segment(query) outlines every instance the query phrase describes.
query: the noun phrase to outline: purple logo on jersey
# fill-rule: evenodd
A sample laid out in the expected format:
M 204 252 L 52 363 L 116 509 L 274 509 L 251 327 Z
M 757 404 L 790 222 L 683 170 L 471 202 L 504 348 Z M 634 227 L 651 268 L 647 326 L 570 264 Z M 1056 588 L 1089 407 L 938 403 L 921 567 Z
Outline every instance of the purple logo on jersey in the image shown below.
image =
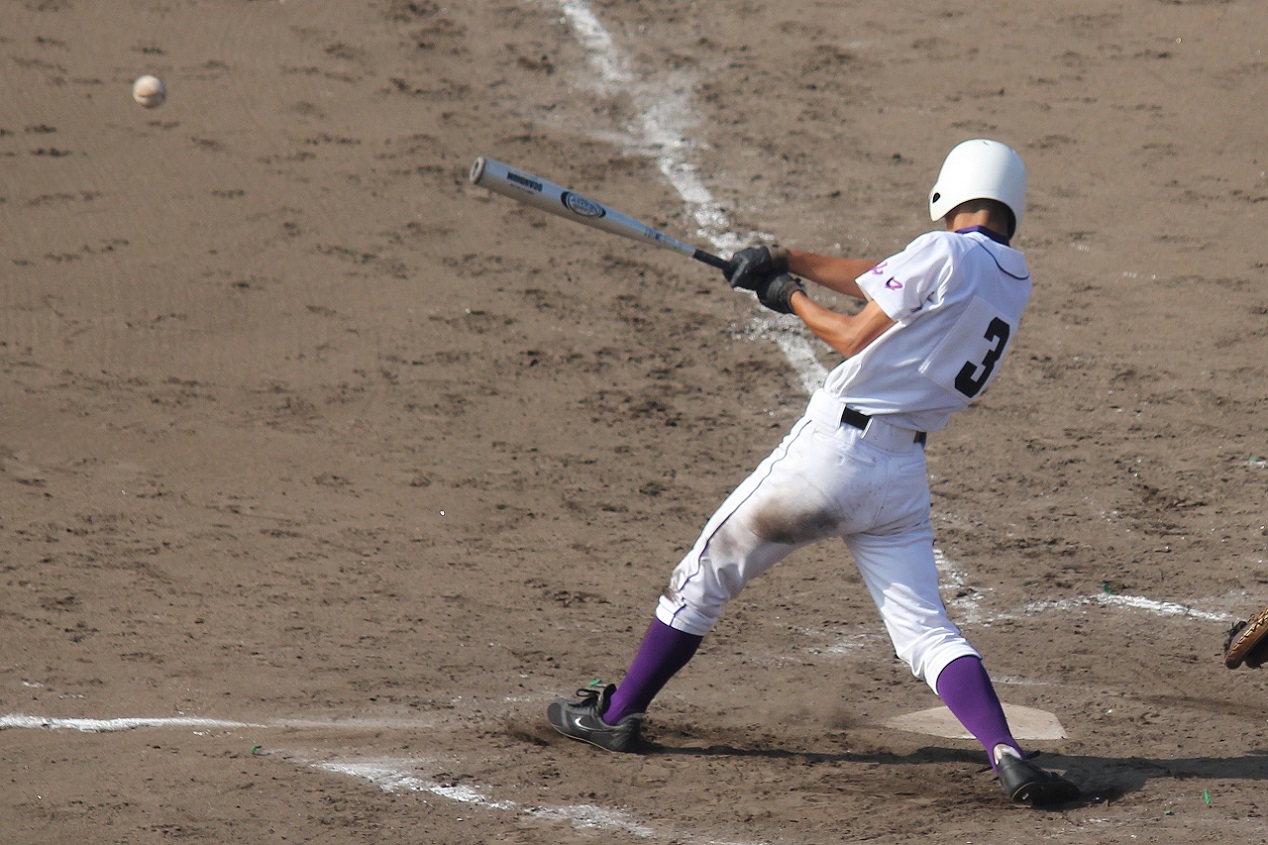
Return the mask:
M 885 284 L 886 288 L 893 290 L 899 290 L 903 288 L 903 284 L 894 277 L 889 278 Z
M 888 262 L 884 261 L 879 264 L 875 265 L 870 272 L 876 275 L 883 275 L 884 269 Z

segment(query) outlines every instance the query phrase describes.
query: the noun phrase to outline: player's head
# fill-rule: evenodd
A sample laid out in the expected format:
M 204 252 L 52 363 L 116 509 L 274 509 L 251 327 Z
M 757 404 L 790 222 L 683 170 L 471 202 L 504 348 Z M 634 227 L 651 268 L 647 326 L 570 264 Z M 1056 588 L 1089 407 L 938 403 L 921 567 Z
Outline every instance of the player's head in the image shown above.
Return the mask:
M 999 142 L 985 139 L 974 139 L 959 144 L 948 154 L 930 194 L 930 220 L 941 220 L 962 203 L 972 200 L 993 200 L 1004 206 L 1012 217 L 1012 224 L 1007 234 L 1011 237 L 1020 225 L 1023 217 L 1027 177 L 1024 165 L 1017 153 L 1009 147 Z

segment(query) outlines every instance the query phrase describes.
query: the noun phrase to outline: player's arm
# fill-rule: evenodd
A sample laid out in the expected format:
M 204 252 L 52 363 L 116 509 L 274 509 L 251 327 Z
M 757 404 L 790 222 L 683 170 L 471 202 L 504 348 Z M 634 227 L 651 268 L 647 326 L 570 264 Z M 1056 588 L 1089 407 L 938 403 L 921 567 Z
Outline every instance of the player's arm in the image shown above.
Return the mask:
M 874 302 L 870 302 L 856 315 L 848 315 L 833 311 L 817 304 L 805 293 L 796 290 L 787 298 L 790 308 L 818 338 L 847 358 L 857 354 L 896 323 Z
M 861 300 L 866 298 L 854 280 L 875 267 L 877 262 L 864 259 L 851 259 L 777 247 L 749 247 L 735 253 L 723 273 L 733 288 L 756 290 L 775 276 L 786 273 L 809 280 L 839 293 Z
M 825 255 L 792 249 L 786 250 L 788 273 L 809 280 L 834 291 L 861 300 L 867 299 L 854 280 L 859 276 L 867 272 L 876 266 L 876 262 L 865 259 L 855 259 Z

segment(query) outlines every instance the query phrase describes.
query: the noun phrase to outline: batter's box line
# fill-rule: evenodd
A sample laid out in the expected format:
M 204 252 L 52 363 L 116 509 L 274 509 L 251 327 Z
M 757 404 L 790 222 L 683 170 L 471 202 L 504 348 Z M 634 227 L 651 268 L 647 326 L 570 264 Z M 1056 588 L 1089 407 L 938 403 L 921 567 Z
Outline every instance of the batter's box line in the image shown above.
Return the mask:
M 652 841 L 685 842 L 694 845 L 760 845 L 756 843 L 729 842 L 660 832 L 620 811 L 587 804 L 556 807 L 527 807 L 512 801 L 492 798 L 480 785 L 445 783 L 418 778 L 412 767 L 425 761 L 316 761 L 294 756 L 282 749 L 271 749 L 259 756 L 278 756 L 293 763 L 370 782 L 386 793 L 411 793 L 427 795 L 491 811 L 505 811 L 544 821 L 569 823 L 573 828 L 625 834 Z M 191 729 L 199 736 L 211 731 L 259 730 L 285 728 L 364 728 L 389 721 L 399 728 L 405 720 L 374 720 L 360 719 L 340 721 L 296 720 L 262 723 L 194 717 L 131 717 L 104 719 L 45 717 L 19 714 L 0 715 L 0 729 L 30 729 L 87 733 L 104 733 L 148 729 L 176 728 Z
M 195 717 L 129 717 L 104 719 L 44 717 L 19 714 L 0 715 L 0 730 L 9 729 L 69 730 L 84 733 L 105 733 L 127 731 L 148 728 L 188 728 L 206 730 L 262 729 L 270 726 L 263 724 Z
M 591 804 L 556 806 L 525 806 L 513 801 L 491 797 L 485 787 L 469 784 L 445 783 L 418 777 L 413 770 L 415 760 L 307 761 L 296 758 L 288 758 L 293 762 L 323 771 L 339 774 L 367 781 L 386 793 L 408 793 L 434 797 L 488 811 L 510 812 L 523 817 L 550 822 L 565 822 L 575 829 L 624 834 L 651 841 L 685 842 L 694 845 L 759 845 L 755 843 L 728 842 L 673 833 L 663 833 L 624 812 Z
M 1201 621 L 1226 624 L 1235 620 L 1233 615 L 1223 612 L 1202 611 L 1179 603 L 1152 599 L 1146 597 L 1108 593 L 1084 595 L 1066 599 L 1057 599 L 1027 603 L 1018 611 L 990 612 L 982 606 L 982 599 L 994 590 L 979 590 L 971 587 L 969 576 L 940 549 L 935 549 L 934 554 L 941 581 L 941 589 L 946 592 L 963 592 L 963 596 L 947 601 L 948 606 L 954 608 L 964 615 L 963 624 L 987 626 L 995 622 L 1007 621 L 1048 612 L 1070 612 L 1097 605 L 1141 611 L 1159 616 L 1189 618 Z
M 1142 611 L 1156 615 L 1189 618 L 1207 622 L 1229 623 L 1236 618 L 1230 613 L 1203 611 L 1174 602 L 1156 600 L 1140 596 L 1111 594 L 1081 596 L 1071 599 L 1054 600 L 1027 604 L 1023 609 L 1023 614 L 1030 615 L 1053 611 L 1068 612 L 1095 605 L 1115 607 Z M 992 619 L 1016 618 L 1009 616 L 997 616 Z
M 146 729 L 193 729 L 196 734 L 210 731 L 267 730 L 286 730 L 290 729 L 364 731 L 436 729 L 442 726 L 444 719 L 378 719 L 356 718 L 320 720 L 283 719 L 270 722 L 254 722 L 185 716 L 165 717 L 129 717 L 107 718 L 50 717 L 21 714 L 0 714 L 0 729 L 30 729 L 54 731 L 71 731 L 83 733 L 107 733 Z

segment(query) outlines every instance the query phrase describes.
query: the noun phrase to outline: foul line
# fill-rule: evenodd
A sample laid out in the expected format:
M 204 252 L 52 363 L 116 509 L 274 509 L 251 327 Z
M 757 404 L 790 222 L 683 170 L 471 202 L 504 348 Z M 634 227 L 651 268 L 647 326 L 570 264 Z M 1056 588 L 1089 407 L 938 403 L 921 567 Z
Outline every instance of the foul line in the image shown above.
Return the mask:
M 633 139 L 633 147 L 654 157 L 660 170 L 683 201 L 698 227 L 697 235 L 707 240 L 719 251 L 733 251 L 744 245 L 735 235 L 725 211 L 699 177 L 697 169 L 686 153 L 693 146 L 687 137 L 691 111 L 685 96 L 641 84 L 629 69 L 629 64 L 617 49 L 611 36 L 583 0 L 558 0 L 558 4 L 581 45 L 587 51 L 589 63 L 606 86 L 629 94 L 634 100 L 639 121 Z M 828 371 L 818 360 L 814 345 L 800 331 L 800 325 L 791 318 L 778 318 L 761 313 L 754 315 L 754 333 L 775 343 L 793 368 L 807 394 L 813 393 L 826 378 Z
M 87 733 L 117 732 L 145 728 L 167 728 L 171 727 L 213 729 L 265 728 L 269 726 L 260 724 L 192 717 L 118 718 L 111 719 L 57 718 L 12 714 L 0 716 L 0 730 L 12 728 L 24 729 L 69 730 Z
M 28 729 L 71 730 L 86 733 L 106 733 L 148 728 L 239 729 L 325 729 L 355 731 L 432 729 L 441 725 L 443 719 L 337 718 L 319 720 L 284 719 L 267 722 L 248 722 L 185 716 L 163 717 L 133 717 L 102 719 L 46 717 L 18 714 L 0 715 L 0 730 L 8 728 Z
M 282 755 L 290 762 L 320 770 L 365 780 L 387 793 L 412 793 L 433 796 L 457 803 L 471 805 L 487 810 L 508 811 L 531 818 L 568 823 L 575 828 L 632 835 L 642 839 L 714 845 L 718 840 L 705 840 L 676 833 L 662 833 L 622 812 L 588 804 L 553 807 L 526 807 L 511 801 L 492 798 L 479 786 L 436 782 L 417 777 L 414 771 L 421 761 L 399 760 L 343 762 L 337 761 L 314 761 L 294 757 L 271 748 L 266 756 Z M 193 717 L 133 717 L 106 719 L 44 717 L 20 714 L 0 715 L 0 729 L 35 729 L 53 731 L 68 730 L 83 733 L 107 733 L 146 729 L 194 729 L 199 734 L 212 730 L 268 729 L 273 728 L 353 729 L 380 728 L 390 725 L 404 729 L 418 729 L 419 721 L 354 719 L 341 721 L 291 720 L 263 723 Z

